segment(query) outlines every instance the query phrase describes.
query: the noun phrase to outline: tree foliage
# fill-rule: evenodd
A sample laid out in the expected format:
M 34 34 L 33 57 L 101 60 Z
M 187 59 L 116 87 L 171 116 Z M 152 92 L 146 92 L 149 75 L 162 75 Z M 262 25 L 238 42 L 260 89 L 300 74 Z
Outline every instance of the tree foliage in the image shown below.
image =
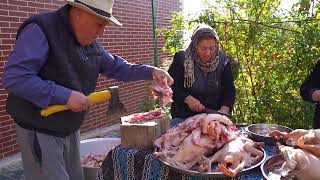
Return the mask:
M 221 43 L 222 50 L 230 55 L 237 66 L 233 66 L 238 73 L 235 80 L 237 96 L 233 114 L 235 122 L 256 123 L 260 122 L 280 124 L 296 128 L 309 128 L 312 126 L 313 112 L 313 105 L 302 100 L 299 94 L 300 85 L 311 69 L 319 56 L 320 44 L 320 29 L 319 25 L 320 15 L 320 2 L 312 0 L 301 0 L 292 7 L 288 12 L 280 7 L 281 0 L 218 0 L 214 3 L 206 2 L 206 8 L 201 12 L 199 16 L 191 18 L 175 14 L 173 16 L 171 28 L 166 29 L 162 29 L 161 33 L 163 34 L 166 42 L 163 49 L 168 50 L 173 54 L 182 47 L 185 40 L 181 38 L 184 32 L 196 24 L 205 23 L 210 25 L 217 30 Z
M 165 51 L 169 51 L 172 55 L 183 47 L 184 40 L 184 36 L 183 35 L 186 29 L 186 26 L 184 17 L 182 13 L 180 12 L 173 12 L 172 14 L 172 18 L 169 22 L 173 25 L 169 28 L 167 27 L 163 27 L 159 29 L 158 28 L 158 33 L 163 35 L 166 41 L 164 43 L 162 50 Z

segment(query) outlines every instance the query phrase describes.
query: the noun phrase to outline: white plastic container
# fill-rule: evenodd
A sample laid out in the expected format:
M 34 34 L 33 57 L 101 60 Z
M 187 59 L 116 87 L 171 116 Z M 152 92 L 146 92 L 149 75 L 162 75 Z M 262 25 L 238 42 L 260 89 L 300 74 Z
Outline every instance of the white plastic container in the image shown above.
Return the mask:
M 119 138 L 91 138 L 93 139 L 88 139 L 80 141 L 80 157 L 82 157 L 89 154 L 96 155 L 107 155 L 110 150 L 121 143 L 121 139 Z M 86 180 L 95 180 L 98 168 L 94 167 L 83 167 L 84 175 Z

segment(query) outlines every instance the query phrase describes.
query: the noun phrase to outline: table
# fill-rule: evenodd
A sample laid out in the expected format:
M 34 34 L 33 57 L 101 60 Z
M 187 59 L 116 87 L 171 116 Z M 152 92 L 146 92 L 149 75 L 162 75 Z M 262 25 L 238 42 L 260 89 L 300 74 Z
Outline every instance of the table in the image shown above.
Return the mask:
M 107 180 L 111 179 L 120 180 L 143 180 L 141 179 L 153 180 L 178 179 L 176 180 L 185 179 L 196 180 L 209 179 L 207 178 L 189 176 L 173 171 L 167 167 L 162 164 L 159 160 L 152 156 L 152 151 L 145 150 L 141 149 L 129 148 L 122 148 L 119 146 L 109 152 L 103 163 L 102 167 L 98 171 L 97 180 Z M 243 172 L 241 176 L 233 178 L 210 178 L 213 179 L 229 179 L 252 180 L 259 180 L 264 178 L 260 170 L 260 166 L 254 169 L 244 173 Z M 275 154 L 275 147 L 266 145 L 264 148 L 268 157 L 269 157 Z
M 197 177 L 193 176 L 188 176 L 184 174 L 178 173 L 170 169 L 166 166 L 161 163 L 158 159 L 153 156 L 151 150 L 146 150 L 134 148 L 121 148 L 119 145 L 109 152 L 105 159 L 102 166 L 98 171 L 97 176 L 97 180 L 158 180 L 184 180 L 182 179 L 191 180 L 205 180 L 209 178 Z M 251 180 L 259 180 L 264 178 L 260 170 L 260 166 L 247 172 L 243 173 L 239 176 L 234 178 L 210 178 L 215 180 L 218 179 L 228 179 Z M 275 154 L 275 146 L 266 145 L 264 148 L 268 157 L 269 157 Z
M 174 171 L 164 165 L 156 158 L 152 155 L 153 151 L 135 148 L 121 148 L 119 145 L 109 152 L 104 161 L 101 167 L 98 171 L 96 180 L 209 180 L 208 178 L 199 177 L 195 176 L 190 176 L 180 173 Z M 260 169 L 260 165 L 258 167 L 243 173 L 239 176 L 232 178 L 210 178 L 210 180 L 250 180 L 260 180 L 264 178 Z M 267 158 L 271 156 L 276 154 L 276 147 L 271 145 L 265 145 L 264 149 L 267 155 Z M 243 135 L 248 136 L 244 126 L 237 126 L 240 131 Z M 171 126 L 175 126 L 184 119 L 173 119 Z

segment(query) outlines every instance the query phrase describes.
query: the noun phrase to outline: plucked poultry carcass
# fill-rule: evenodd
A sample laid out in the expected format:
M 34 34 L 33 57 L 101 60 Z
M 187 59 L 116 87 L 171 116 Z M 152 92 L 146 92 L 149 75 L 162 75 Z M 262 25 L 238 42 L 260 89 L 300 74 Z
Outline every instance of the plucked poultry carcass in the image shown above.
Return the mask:
M 202 128 L 202 133 L 205 134 L 209 135 L 213 140 L 216 140 L 216 145 L 221 145 L 217 147 L 220 148 L 221 146 L 222 144 L 219 144 L 222 142 L 223 144 L 230 141 L 236 138 L 239 134 L 239 132 L 235 126 L 229 118 L 225 116 L 218 114 L 209 114 L 201 118 L 200 125 Z
M 168 151 L 166 150 L 161 153 L 156 153 L 157 156 L 159 156 L 165 161 L 181 169 L 185 169 L 185 170 L 189 169 L 197 163 L 202 155 L 204 156 L 208 154 L 210 151 L 209 147 L 212 143 L 213 145 L 213 140 L 211 139 L 206 135 L 199 135 L 201 136 L 197 140 L 199 144 L 194 143 L 194 134 L 201 132 L 201 128 L 199 128 L 195 130 L 189 136 L 185 138 L 177 151 Z M 171 154 L 174 156 L 170 157 L 170 155 Z M 198 145 L 201 144 L 203 145 Z
M 278 138 L 283 138 L 287 139 L 286 142 L 287 145 L 294 146 L 298 146 L 298 147 L 306 150 L 316 155 L 316 156 L 320 156 L 320 129 L 312 129 L 308 130 L 302 129 L 297 129 L 289 133 L 283 132 L 281 132 L 276 130 L 270 133 L 271 136 Z
M 214 155 L 210 157 L 202 157 L 201 163 L 199 171 L 204 171 L 211 172 L 211 166 L 213 162 L 219 162 L 218 166 L 220 171 L 224 173 L 225 175 L 233 177 L 237 175 L 237 173 L 243 170 L 244 168 L 252 166 L 262 158 L 264 154 L 259 148 L 264 144 L 262 143 L 253 142 L 252 140 L 245 137 L 240 136 L 226 144 L 218 151 Z M 227 165 L 231 165 L 228 167 L 227 169 Z
M 320 173 L 319 169 L 320 165 L 320 161 L 319 158 L 312 154 L 302 149 L 296 149 L 292 147 L 289 146 L 279 145 L 278 148 L 281 154 L 285 161 L 282 165 L 283 173 L 287 177 L 289 177 L 293 179 L 304 180 L 319 180 L 320 178 Z
M 199 114 L 188 118 L 183 122 L 178 125 L 178 126 L 167 130 L 167 132 L 160 137 L 155 140 L 153 144 L 160 149 L 159 150 L 159 151 L 175 149 L 177 151 L 180 145 L 183 141 L 192 131 L 198 127 L 200 123 L 199 121 L 202 117 L 206 115 L 207 114 Z
M 158 152 L 155 152 L 154 155 L 160 157 L 164 161 L 174 166 L 184 170 L 196 168 L 200 161 L 201 157 L 205 157 L 215 152 L 228 142 L 233 140 L 239 135 L 239 131 L 235 127 L 228 117 L 217 114 L 206 114 L 204 113 L 187 118 L 184 122 L 181 123 L 176 127 L 170 129 L 163 135 L 159 138 L 154 141 L 154 145 L 159 148 Z

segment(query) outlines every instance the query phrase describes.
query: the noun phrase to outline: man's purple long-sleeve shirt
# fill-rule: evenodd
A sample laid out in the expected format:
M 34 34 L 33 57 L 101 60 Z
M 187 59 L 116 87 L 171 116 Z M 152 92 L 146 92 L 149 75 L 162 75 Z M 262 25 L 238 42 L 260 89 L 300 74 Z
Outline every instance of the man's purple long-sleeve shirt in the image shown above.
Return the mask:
M 35 23 L 31 23 L 24 28 L 17 39 L 13 50 L 9 57 L 4 69 L 3 77 L 2 77 L 4 86 L 7 91 L 27 100 L 42 108 L 52 104 L 66 104 L 71 93 L 71 89 L 61 86 L 50 80 L 42 80 L 38 75 L 39 72 L 47 59 L 49 51 L 49 46 L 45 35 L 39 26 Z M 114 56 L 105 50 L 102 56 L 103 56 L 104 61 L 102 61 L 100 72 L 101 74 L 111 78 L 123 81 L 142 80 L 152 80 L 152 75 L 153 67 L 146 65 L 131 64 L 120 57 Z

